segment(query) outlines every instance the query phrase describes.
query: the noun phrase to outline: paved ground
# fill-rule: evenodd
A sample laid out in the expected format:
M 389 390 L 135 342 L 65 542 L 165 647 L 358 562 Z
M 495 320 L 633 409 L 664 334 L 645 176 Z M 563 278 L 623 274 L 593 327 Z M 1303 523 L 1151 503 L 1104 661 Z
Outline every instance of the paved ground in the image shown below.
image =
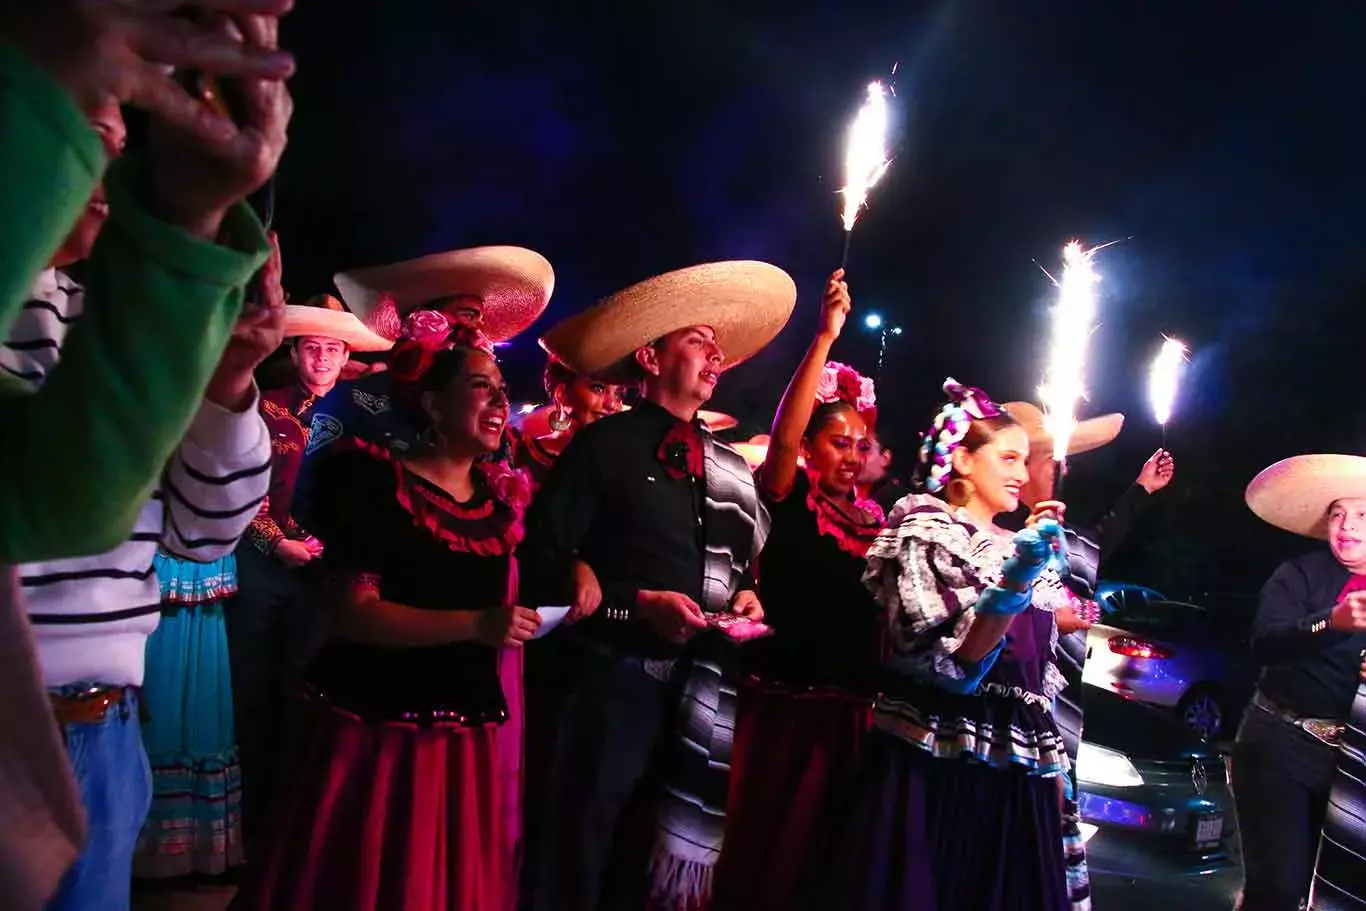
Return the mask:
M 1138 879 L 1109 875 L 1095 875 L 1093 882 L 1093 906 L 1096 911 L 1151 911 L 1160 907 L 1177 911 L 1231 911 L 1241 880 L 1236 839 L 1232 847 L 1235 863 L 1233 867 L 1208 876 L 1153 879 Z M 225 911 L 234 893 L 233 887 L 205 887 L 194 890 L 144 893 L 134 898 L 133 911 Z
M 1093 904 L 1095 911 L 1147 911 L 1163 907 L 1185 911 L 1231 911 L 1240 877 L 1235 870 L 1208 877 L 1194 878 L 1188 881 L 1142 881 L 1110 876 L 1098 877 L 1094 887 Z M 134 904 L 133 911 L 225 911 L 233 893 L 230 888 L 192 892 L 180 892 L 140 897 Z
M 145 893 L 135 897 L 132 905 L 133 911 L 225 911 L 235 892 L 232 887 L 203 887 L 197 890 Z

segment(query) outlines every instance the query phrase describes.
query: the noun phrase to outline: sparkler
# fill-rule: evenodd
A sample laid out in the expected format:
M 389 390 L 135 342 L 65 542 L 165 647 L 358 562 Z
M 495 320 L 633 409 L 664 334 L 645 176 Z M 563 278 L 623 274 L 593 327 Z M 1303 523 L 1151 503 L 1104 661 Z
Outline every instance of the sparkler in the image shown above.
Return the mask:
M 844 268 L 847 263 L 852 230 L 872 188 L 886 172 L 890 163 L 886 149 L 888 122 L 886 90 L 881 82 L 875 81 L 868 86 L 866 99 L 851 125 L 846 146 L 845 161 L 845 185 L 841 192 L 844 201 L 842 219 L 845 236 L 840 268 Z
M 1064 246 L 1062 276 L 1054 281 L 1058 288 L 1058 298 L 1052 312 L 1051 342 L 1043 382 L 1038 391 L 1045 415 L 1045 428 L 1052 437 L 1055 468 L 1054 497 L 1060 499 L 1070 439 L 1077 426 L 1077 409 L 1085 394 L 1085 371 L 1088 342 L 1095 328 L 1097 307 L 1095 287 L 1101 278 L 1093 266 L 1093 255 L 1108 244 L 1085 250 L 1077 240 Z
M 1162 433 L 1162 448 L 1166 449 L 1166 427 L 1172 415 L 1180 378 L 1188 350 L 1185 344 L 1174 338 L 1164 336 L 1164 342 L 1150 368 L 1148 392 L 1155 419 L 1159 423 Z

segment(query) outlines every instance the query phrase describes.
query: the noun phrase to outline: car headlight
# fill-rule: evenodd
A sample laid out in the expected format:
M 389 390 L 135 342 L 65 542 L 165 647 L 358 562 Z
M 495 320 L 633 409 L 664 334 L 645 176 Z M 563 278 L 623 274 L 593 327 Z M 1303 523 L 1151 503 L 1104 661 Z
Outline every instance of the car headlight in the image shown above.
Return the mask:
M 1129 758 L 1121 752 L 1084 742 L 1079 745 L 1077 761 L 1077 778 L 1079 782 L 1111 787 L 1134 787 L 1144 785 L 1144 780 Z

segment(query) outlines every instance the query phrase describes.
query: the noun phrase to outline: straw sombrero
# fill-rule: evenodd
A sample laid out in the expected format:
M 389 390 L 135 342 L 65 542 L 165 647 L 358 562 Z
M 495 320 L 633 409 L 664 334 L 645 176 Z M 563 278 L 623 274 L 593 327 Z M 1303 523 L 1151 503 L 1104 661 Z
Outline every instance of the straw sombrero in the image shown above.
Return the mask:
M 493 341 L 505 341 L 525 330 L 540 316 L 549 301 L 554 285 L 554 271 L 544 256 L 531 250 L 512 246 L 490 246 L 437 253 L 404 262 L 337 273 L 333 281 L 352 312 L 367 321 L 385 295 L 390 296 L 401 315 L 425 303 L 452 296 L 467 295 L 483 299 L 482 331 Z
M 1328 538 L 1328 513 L 1333 503 L 1343 498 L 1366 498 L 1366 457 L 1338 454 L 1312 454 L 1287 458 L 1261 471 L 1248 486 L 1244 497 L 1253 514 L 1272 525 L 1293 533 L 1319 539 Z
M 705 264 L 660 275 L 617 292 L 583 312 L 560 322 L 539 340 L 544 349 L 580 373 L 617 375 L 635 350 L 671 332 L 691 326 L 707 326 L 714 330 L 724 355 L 723 370 L 736 365 L 755 355 L 779 333 L 790 317 L 796 301 L 796 284 L 783 270 L 761 261 L 734 261 Z
M 1120 413 L 1111 413 L 1080 421 L 1069 440 L 1068 455 L 1072 456 L 1100 448 L 1110 443 L 1119 435 L 1124 423 L 1124 415 Z M 1002 406 L 1027 432 L 1032 449 L 1052 449 L 1052 436 L 1045 428 L 1045 415 L 1039 407 L 1029 402 L 1008 402 Z
M 374 332 L 352 313 L 346 311 L 341 302 L 328 295 L 319 295 L 303 305 L 286 305 L 284 337 L 318 336 L 334 339 L 345 343 L 352 352 L 372 352 L 385 351 L 392 347 L 393 342 Z
M 771 439 L 769 434 L 760 434 L 752 437 L 744 443 L 727 443 L 730 447 L 738 452 L 745 460 L 752 470 L 755 470 L 765 462 Z M 799 454 L 798 459 L 798 466 L 804 466 L 804 460 Z
M 553 404 L 545 404 L 528 413 L 520 422 L 520 431 L 524 437 L 534 438 L 550 434 L 553 430 L 550 426 L 550 416 L 554 408 Z M 738 426 L 738 420 L 732 416 L 723 413 L 702 410 L 696 415 L 711 432 L 716 433 Z M 629 411 L 631 406 L 624 406 L 622 411 Z

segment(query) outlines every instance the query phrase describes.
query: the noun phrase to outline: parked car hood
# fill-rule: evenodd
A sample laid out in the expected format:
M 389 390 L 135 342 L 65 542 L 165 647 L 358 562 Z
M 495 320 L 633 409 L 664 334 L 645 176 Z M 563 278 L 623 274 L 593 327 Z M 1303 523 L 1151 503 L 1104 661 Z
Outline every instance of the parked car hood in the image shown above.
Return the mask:
M 1084 712 L 1082 739 L 1087 742 L 1119 751 L 1134 759 L 1170 760 L 1183 757 L 1211 757 L 1217 754 L 1216 748 L 1203 741 L 1174 718 L 1152 707 L 1126 699 L 1100 687 L 1085 684 L 1081 696 L 1081 706 Z

